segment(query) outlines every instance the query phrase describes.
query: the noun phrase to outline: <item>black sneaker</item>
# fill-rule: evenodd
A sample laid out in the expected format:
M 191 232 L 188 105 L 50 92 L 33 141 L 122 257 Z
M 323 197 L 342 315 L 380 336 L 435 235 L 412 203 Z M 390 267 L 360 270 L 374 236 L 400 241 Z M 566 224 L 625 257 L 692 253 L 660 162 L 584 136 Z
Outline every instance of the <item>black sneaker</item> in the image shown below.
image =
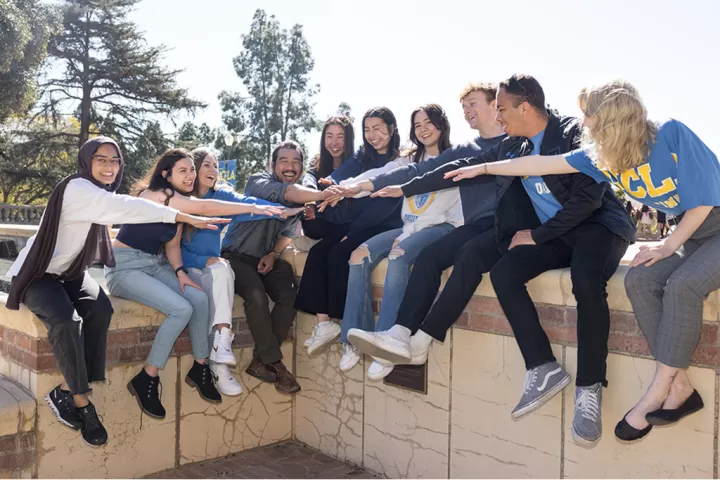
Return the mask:
M 135 396 L 142 411 L 152 417 L 158 419 L 164 419 L 167 413 L 161 403 L 159 389 L 160 391 L 160 377 L 152 377 L 147 374 L 144 368 L 126 385 L 131 394 Z
M 84 441 L 90 446 L 101 446 L 107 443 L 108 439 L 108 435 L 98 416 L 95 408 L 92 403 L 88 403 L 88 405 L 84 407 L 76 409 L 78 414 L 82 421 L 81 433 Z
M 57 418 L 61 423 L 75 430 L 79 430 L 82 426 L 83 422 L 75 407 L 71 392 L 62 390 L 59 385 L 45 396 L 46 402 Z
M 214 379 L 208 363 L 200 364 L 194 360 L 194 362 L 184 381 L 190 386 L 196 389 L 201 397 L 208 402 L 217 403 L 221 403 L 222 399 L 214 384 Z

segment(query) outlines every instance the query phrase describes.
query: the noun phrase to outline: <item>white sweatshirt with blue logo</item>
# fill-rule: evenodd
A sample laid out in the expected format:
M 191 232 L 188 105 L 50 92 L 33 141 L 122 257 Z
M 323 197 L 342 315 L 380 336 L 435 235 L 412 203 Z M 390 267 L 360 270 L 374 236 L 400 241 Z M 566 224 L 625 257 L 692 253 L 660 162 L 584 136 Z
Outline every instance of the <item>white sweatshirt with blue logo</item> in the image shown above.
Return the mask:
M 413 234 L 425 228 L 445 223 L 449 223 L 456 227 L 464 225 L 464 220 L 458 187 L 448 189 L 429 193 L 420 194 L 406 199 L 403 203 L 401 216 L 403 221 L 403 232 L 396 240 L 401 241 Z M 341 185 L 358 183 L 408 165 L 413 161 L 409 155 L 387 163 L 385 166 L 367 171 L 357 177 L 349 178 L 340 182 Z M 368 196 L 370 192 L 362 192 L 354 197 L 357 198 Z M 424 161 L 431 157 L 426 154 L 420 161 Z

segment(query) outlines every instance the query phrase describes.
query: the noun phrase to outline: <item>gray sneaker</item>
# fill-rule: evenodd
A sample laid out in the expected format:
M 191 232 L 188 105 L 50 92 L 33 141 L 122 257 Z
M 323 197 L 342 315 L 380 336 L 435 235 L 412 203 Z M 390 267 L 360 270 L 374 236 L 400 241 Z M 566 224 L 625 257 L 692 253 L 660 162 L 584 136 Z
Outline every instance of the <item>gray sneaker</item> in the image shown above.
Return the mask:
M 591 448 L 600 440 L 602 434 L 601 411 L 602 387 L 602 383 L 597 383 L 593 385 L 585 387 L 577 387 L 575 394 L 575 411 L 572 426 L 572 433 L 574 442 L 581 446 Z
M 514 409 L 511 414 L 512 418 L 516 419 L 538 408 L 548 401 L 556 394 L 560 392 L 570 381 L 570 377 L 557 362 L 550 362 L 527 371 L 524 390 L 521 400 Z

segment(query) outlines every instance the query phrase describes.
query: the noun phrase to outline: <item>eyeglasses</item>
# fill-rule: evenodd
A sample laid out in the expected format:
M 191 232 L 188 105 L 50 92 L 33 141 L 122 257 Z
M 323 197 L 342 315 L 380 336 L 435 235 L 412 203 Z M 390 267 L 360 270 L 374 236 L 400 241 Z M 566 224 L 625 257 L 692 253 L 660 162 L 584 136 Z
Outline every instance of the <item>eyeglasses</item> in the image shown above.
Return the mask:
M 110 166 L 114 167 L 118 167 L 122 161 L 120 157 L 114 157 L 110 158 L 103 156 L 96 155 L 92 157 L 93 161 L 104 167 Z

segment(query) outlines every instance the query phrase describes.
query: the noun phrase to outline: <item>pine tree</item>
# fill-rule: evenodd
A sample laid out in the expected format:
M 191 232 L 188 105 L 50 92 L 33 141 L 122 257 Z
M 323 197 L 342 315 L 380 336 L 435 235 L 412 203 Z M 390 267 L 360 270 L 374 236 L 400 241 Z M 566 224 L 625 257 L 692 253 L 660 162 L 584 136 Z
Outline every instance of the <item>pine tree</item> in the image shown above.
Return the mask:
M 175 78 L 180 71 L 166 68 L 162 63 L 166 47 L 148 47 L 138 27 L 127 18 L 138 0 L 63 0 L 63 29 L 51 38 L 48 50 L 52 67 L 65 67 L 48 69 L 48 75 L 40 81 L 43 97 L 40 113 L 58 119 L 69 114 L 76 114 L 81 124 L 76 140 L 80 146 L 93 134 L 102 133 L 92 126 L 111 123 L 119 136 L 134 140 L 142 135 L 151 119 L 157 115 L 169 115 L 179 110 L 193 111 L 206 105 L 189 97 L 188 91 L 177 86 Z

